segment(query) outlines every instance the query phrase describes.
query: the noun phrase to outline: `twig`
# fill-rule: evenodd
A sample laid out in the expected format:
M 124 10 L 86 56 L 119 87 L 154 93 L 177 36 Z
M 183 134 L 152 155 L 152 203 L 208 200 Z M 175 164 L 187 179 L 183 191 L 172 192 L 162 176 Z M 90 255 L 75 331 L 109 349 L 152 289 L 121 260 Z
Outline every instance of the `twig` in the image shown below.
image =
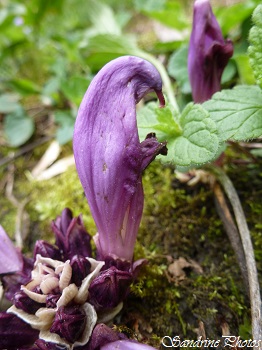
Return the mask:
M 252 328 L 253 340 L 262 340 L 262 330 L 261 307 L 261 299 L 256 264 L 255 260 L 253 247 L 251 239 L 250 234 L 240 200 L 236 191 L 231 181 L 222 169 L 213 166 L 208 168 L 216 175 L 216 177 L 221 184 L 232 206 L 236 220 L 241 239 L 246 261 L 247 268 L 247 272 L 249 283 L 249 292 L 251 308 Z M 261 342 L 260 341 L 258 349 L 261 350 L 262 348 Z
M 13 151 L 11 155 L 0 159 L 0 166 L 6 165 L 7 164 L 11 162 L 15 159 L 30 151 L 39 146 L 49 141 L 49 140 L 53 138 L 50 136 L 45 136 L 47 137 L 43 137 L 32 143 L 26 145 L 20 149 L 16 152 L 14 153 Z
M 213 188 L 215 198 L 215 202 L 218 214 L 220 217 L 225 229 L 237 259 L 241 272 L 245 285 L 247 293 L 249 289 L 248 277 L 247 272 L 246 261 L 244 252 L 238 230 L 230 212 L 223 192 L 219 184 L 216 182 Z
M 14 175 L 14 165 L 9 165 L 9 172 L 6 185 L 6 196 L 9 201 L 17 208 L 17 213 L 15 223 L 15 234 L 16 246 L 20 247 L 21 248 L 23 247 L 24 241 L 29 231 L 29 216 L 25 209 L 25 207 L 28 202 L 28 198 L 26 198 L 21 202 L 19 202 L 13 193 Z

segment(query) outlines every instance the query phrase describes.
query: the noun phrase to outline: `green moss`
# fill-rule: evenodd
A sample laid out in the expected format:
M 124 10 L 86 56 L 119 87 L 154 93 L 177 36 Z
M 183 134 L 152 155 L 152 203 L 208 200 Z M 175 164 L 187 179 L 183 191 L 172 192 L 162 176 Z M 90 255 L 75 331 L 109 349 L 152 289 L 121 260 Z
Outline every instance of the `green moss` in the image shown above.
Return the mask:
M 198 328 L 198 322 L 203 321 L 208 338 L 219 339 L 222 323 L 227 321 L 231 334 L 239 334 L 239 328 L 244 322 L 244 315 L 248 313 L 249 307 L 249 302 L 245 292 L 239 269 L 228 239 L 214 206 L 213 195 L 209 187 L 202 184 L 191 187 L 182 184 L 174 177 L 174 169 L 165 166 L 155 161 L 146 171 L 143 179 L 145 196 L 145 204 L 144 213 L 136 247 L 137 257 L 145 256 L 149 262 L 142 271 L 138 281 L 132 288 L 132 295 L 128 301 L 127 310 L 139 304 L 139 310 L 150 322 L 154 333 L 161 337 L 165 335 L 180 335 L 186 338 L 197 338 L 194 329 Z M 176 283 L 169 278 L 167 269 L 172 259 L 177 259 L 181 256 L 196 261 L 203 269 L 203 274 L 198 274 L 191 269 L 186 269 L 186 279 Z M 255 197 L 254 203 L 259 202 L 259 198 Z
M 122 327 L 136 338 L 137 328 L 134 321 L 141 319 L 149 323 L 152 330 L 150 334 L 146 330 L 140 329 L 142 339 L 146 339 L 155 346 L 164 335 L 179 335 L 188 339 L 196 339 L 195 329 L 199 327 L 199 321 L 203 321 L 207 336 L 211 339 L 218 339 L 221 334 L 221 323 L 226 322 L 229 326 L 231 334 L 248 334 L 250 326 L 249 303 L 236 261 L 227 236 L 216 212 L 210 187 L 200 183 L 193 187 L 181 183 L 175 178 L 174 169 L 155 161 L 145 172 L 143 179 L 145 198 L 144 212 L 135 250 L 135 259 L 145 258 L 149 263 L 142 268 L 138 279 L 131 287 L 131 292 L 126 302 L 117 326 Z M 50 222 L 66 207 L 72 208 L 75 216 L 82 213 L 87 229 L 93 234 L 97 232 L 77 175 L 73 167 L 62 175 L 46 181 L 30 181 L 24 170 L 29 164 L 26 157 L 15 161 L 16 168 L 14 193 L 19 200 L 28 199 L 26 209 L 30 216 L 30 235 L 28 245 L 32 249 L 34 241 L 40 237 L 52 240 L 53 236 L 50 229 Z M 240 196 L 252 235 L 261 280 L 262 265 L 261 260 L 262 255 L 261 206 L 261 172 L 259 166 L 235 165 L 228 160 L 227 172 L 233 181 Z M 167 270 L 170 263 L 180 257 L 193 260 L 202 267 L 204 273 L 198 274 L 191 268 L 185 269 L 186 279 L 179 281 L 174 280 Z M 14 224 L 16 216 L 16 209 L 4 196 L 0 199 L 1 211 L 1 222 L 8 232 L 14 232 Z M 68 149 L 64 149 L 64 154 L 68 154 Z M 37 157 L 43 152 L 38 151 Z

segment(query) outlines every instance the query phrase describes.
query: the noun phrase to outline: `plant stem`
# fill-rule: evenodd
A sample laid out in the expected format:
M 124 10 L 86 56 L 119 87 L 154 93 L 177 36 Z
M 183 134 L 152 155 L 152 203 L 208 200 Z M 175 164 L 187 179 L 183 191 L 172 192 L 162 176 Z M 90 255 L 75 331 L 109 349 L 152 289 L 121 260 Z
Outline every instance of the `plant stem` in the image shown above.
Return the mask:
M 238 230 L 236 225 L 233 219 L 228 206 L 226 200 L 224 193 L 220 185 L 216 182 L 213 188 L 215 198 L 215 202 L 217 209 L 218 214 L 223 224 L 237 259 L 240 269 L 244 282 L 247 294 L 249 290 L 249 285 L 247 272 L 246 261 L 244 252 Z
M 249 285 L 250 302 L 251 306 L 252 328 L 253 340 L 262 340 L 262 327 L 261 310 L 262 312 L 261 303 L 261 299 L 257 271 L 253 247 L 249 231 L 244 213 L 241 204 L 240 200 L 232 182 L 222 169 L 217 167 L 212 166 L 208 168 L 216 175 L 216 177 L 221 184 L 232 206 L 240 235 L 245 255 Z M 262 346 L 259 341 L 259 345 L 258 349 L 261 350 Z

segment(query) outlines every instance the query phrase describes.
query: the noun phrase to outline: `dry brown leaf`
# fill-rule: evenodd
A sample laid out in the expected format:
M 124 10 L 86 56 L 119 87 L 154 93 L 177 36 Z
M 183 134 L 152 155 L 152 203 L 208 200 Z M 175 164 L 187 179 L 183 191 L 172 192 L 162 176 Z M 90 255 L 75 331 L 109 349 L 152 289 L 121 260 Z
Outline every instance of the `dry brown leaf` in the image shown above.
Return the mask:
M 178 282 L 184 280 L 186 277 L 186 273 L 184 270 L 185 268 L 189 268 L 193 269 L 196 273 L 201 274 L 203 273 L 203 270 L 201 266 L 195 261 L 191 259 L 187 260 L 182 257 L 180 257 L 172 262 L 168 267 L 168 273 L 171 277 L 171 280 Z

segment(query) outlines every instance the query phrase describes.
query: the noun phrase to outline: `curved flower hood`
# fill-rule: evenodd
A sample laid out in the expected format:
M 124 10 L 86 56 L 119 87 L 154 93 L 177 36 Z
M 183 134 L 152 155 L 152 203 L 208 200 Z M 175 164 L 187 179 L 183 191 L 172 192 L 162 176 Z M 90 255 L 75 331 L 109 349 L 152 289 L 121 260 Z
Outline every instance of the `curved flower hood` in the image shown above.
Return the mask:
M 95 239 L 100 259 L 110 256 L 131 261 L 136 237 L 142 214 L 144 200 L 141 177 L 143 170 L 165 146 L 165 144 L 159 144 L 154 136 L 150 137 L 146 145 L 139 141 L 136 119 L 136 105 L 147 92 L 155 91 L 158 96 L 163 107 L 164 99 L 162 93 L 162 83 L 160 75 L 152 64 L 140 58 L 131 56 L 123 56 L 112 61 L 102 68 L 92 81 L 84 97 L 79 110 L 75 126 L 73 143 L 76 167 L 98 230 L 98 235 Z

